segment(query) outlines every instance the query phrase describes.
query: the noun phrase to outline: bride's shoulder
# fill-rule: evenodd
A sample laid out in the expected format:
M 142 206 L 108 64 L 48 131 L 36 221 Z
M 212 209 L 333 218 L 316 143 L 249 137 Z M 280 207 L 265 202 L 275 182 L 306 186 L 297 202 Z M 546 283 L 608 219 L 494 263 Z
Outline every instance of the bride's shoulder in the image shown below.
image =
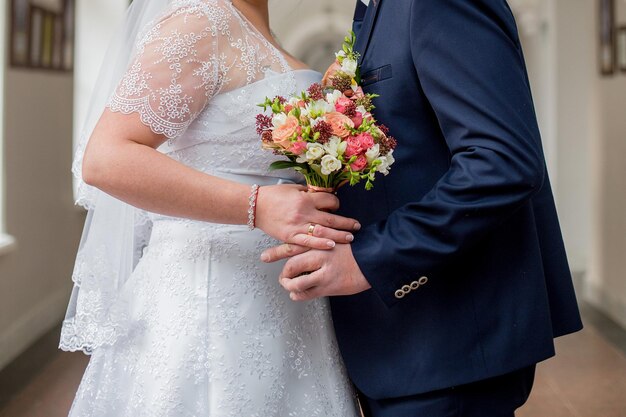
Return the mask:
M 174 0 L 171 4 L 170 9 L 174 14 L 179 13 L 192 13 L 200 15 L 204 15 L 212 19 L 227 18 L 231 17 L 234 13 L 234 12 L 231 0 Z
M 173 0 L 162 12 L 159 17 L 147 24 L 140 33 L 138 39 L 140 48 L 158 38 L 162 33 L 204 33 L 209 32 L 214 36 L 220 34 L 229 33 L 233 22 L 237 21 L 234 7 L 230 0 Z
M 198 25 L 208 24 L 203 30 L 210 28 L 214 36 L 219 33 L 224 34 L 229 32 L 234 27 L 240 26 L 232 23 L 240 23 L 239 17 L 231 0 L 173 0 L 161 16 L 155 23 L 157 28 L 170 27 L 181 27 L 201 29 Z

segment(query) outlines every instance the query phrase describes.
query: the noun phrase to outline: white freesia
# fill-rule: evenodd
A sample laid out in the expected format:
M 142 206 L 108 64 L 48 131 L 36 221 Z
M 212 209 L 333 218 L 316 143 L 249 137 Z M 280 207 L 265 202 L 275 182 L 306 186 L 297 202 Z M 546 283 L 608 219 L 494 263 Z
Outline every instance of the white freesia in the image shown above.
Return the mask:
M 345 58 L 346 56 L 346 55 L 345 51 L 341 50 L 336 53 L 335 54 L 335 55 L 337 59 L 341 58 Z
M 368 150 L 365 154 L 365 155 L 367 159 L 370 164 L 380 156 L 380 144 L 376 144 Z
M 341 91 L 337 90 L 333 90 L 333 92 L 331 93 L 327 93 L 326 98 L 327 102 L 333 105 L 335 105 L 337 101 L 343 94 Z
M 286 102 L 290 105 L 294 107 L 296 107 L 299 103 L 301 99 L 300 97 L 295 96 L 290 98 L 288 98 L 290 99 Z
M 324 146 L 325 151 L 330 155 L 336 158 L 343 154 L 347 147 L 347 142 L 343 141 L 337 136 L 332 136 L 329 140 Z
M 386 176 L 387 175 L 389 174 L 389 170 L 391 166 L 395 161 L 394 157 L 393 156 L 393 150 L 392 150 L 385 156 L 383 156 L 377 159 L 380 161 L 380 165 L 377 166 L 376 170 Z
M 362 105 L 360 105 L 356 107 L 356 111 L 360 113 L 364 116 L 368 113 L 364 106 Z
M 339 171 L 342 167 L 341 161 L 335 157 L 331 155 L 325 155 L 321 161 L 321 172 L 325 175 L 329 175 L 334 172 Z
M 302 111 L 302 115 L 308 116 L 314 119 L 322 116 L 326 114 L 335 111 L 334 106 L 328 103 L 324 100 L 318 100 L 307 104 Z
M 347 58 L 346 57 L 343 61 L 341 68 L 343 72 L 347 74 L 352 77 L 355 77 L 358 65 L 357 61 L 353 59 Z
M 272 121 L 272 125 L 273 125 L 275 129 L 285 124 L 287 120 L 287 115 L 283 113 L 278 113 L 273 116 Z

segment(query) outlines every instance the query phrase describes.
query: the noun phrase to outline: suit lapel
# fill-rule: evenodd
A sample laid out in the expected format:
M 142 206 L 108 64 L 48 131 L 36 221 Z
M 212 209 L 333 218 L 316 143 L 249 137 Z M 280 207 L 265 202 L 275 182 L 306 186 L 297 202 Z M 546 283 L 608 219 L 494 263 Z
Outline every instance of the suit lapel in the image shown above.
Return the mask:
M 361 54 L 360 62 L 361 63 L 367 51 L 371 38 L 373 28 L 380 9 L 380 5 L 383 0 L 370 0 L 370 3 L 368 7 L 361 27 L 358 33 L 356 43 L 354 49 Z

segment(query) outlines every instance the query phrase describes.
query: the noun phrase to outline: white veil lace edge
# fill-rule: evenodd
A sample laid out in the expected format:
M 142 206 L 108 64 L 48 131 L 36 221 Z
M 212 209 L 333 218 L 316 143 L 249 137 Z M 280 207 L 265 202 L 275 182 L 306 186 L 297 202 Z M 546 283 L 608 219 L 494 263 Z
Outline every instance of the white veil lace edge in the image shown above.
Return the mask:
M 128 328 L 124 324 L 128 317 L 130 307 L 122 295 L 123 286 L 139 260 L 150 236 L 151 225 L 142 211 L 84 183 L 82 179 L 82 168 L 83 156 L 91 135 L 118 84 L 130 65 L 136 52 L 136 46 L 144 28 L 149 28 L 151 23 L 163 15 L 173 3 L 190 4 L 200 0 L 134 0 L 107 51 L 92 97 L 76 151 L 72 167 L 72 172 L 78 183 L 76 204 L 88 209 L 88 213 L 72 277 L 74 285 L 61 333 L 59 348 L 68 351 L 82 351 L 89 354 L 98 347 L 112 343 Z

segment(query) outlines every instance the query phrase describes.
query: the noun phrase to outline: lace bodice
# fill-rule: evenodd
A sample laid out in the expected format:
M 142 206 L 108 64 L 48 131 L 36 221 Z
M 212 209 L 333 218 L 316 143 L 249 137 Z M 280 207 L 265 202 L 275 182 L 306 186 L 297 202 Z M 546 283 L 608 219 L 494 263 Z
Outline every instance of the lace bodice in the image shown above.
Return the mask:
M 276 157 L 270 152 L 260 151 L 260 142 L 254 128 L 255 116 L 260 110 L 257 105 L 267 96 L 283 95 L 287 97 L 319 80 L 320 74 L 310 70 L 292 70 L 280 51 L 265 39 L 228 0 L 175 0 L 163 16 L 148 26 L 139 38 L 136 58 L 113 94 L 108 106 L 111 110 L 126 113 L 139 113 L 141 120 L 156 133 L 165 135 L 168 139 L 159 150 L 195 169 L 214 174 L 238 172 L 268 175 L 267 168 Z

